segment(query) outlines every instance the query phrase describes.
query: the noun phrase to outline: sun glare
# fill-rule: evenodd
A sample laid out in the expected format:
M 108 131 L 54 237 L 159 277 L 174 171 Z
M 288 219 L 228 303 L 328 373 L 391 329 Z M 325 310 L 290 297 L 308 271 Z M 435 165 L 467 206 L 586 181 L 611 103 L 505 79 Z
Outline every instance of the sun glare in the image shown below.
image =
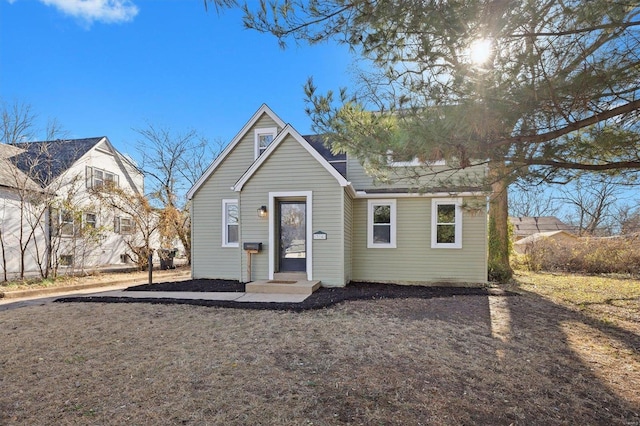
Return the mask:
M 471 43 L 469 50 L 469 55 L 472 62 L 477 65 L 482 65 L 487 62 L 490 57 L 492 53 L 493 48 L 492 43 L 490 39 L 478 39 Z

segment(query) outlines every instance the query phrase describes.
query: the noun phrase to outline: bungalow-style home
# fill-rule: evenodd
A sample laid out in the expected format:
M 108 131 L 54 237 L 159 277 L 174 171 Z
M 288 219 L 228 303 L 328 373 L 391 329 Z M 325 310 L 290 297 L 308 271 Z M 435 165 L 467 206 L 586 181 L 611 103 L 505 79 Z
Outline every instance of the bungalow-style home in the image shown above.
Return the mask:
M 484 283 L 487 279 L 487 233 L 486 194 L 477 187 L 441 187 L 441 178 L 421 182 L 428 188 L 419 192 L 402 182 L 382 184 L 369 176 L 358 159 L 344 154 L 332 154 L 317 136 L 303 136 L 279 117 L 267 105 L 262 105 L 188 192 L 192 205 L 192 278 L 219 278 L 239 281 L 301 279 L 320 281 L 324 287 L 344 286 L 351 281 L 406 283 Z M 473 167 L 463 173 L 485 174 L 484 167 Z M 412 162 L 392 164 L 400 168 L 417 166 Z M 433 164 L 446 174 L 446 164 Z
M 509 219 L 514 229 L 514 240 L 517 241 L 530 236 L 534 234 L 559 231 L 564 231 L 568 233 L 575 233 L 575 228 L 563 222 L 555 216 L 528 217 L 524 216 L 522 217 L 510 217 Z
M 104 207 L 91 194 L 91 189 L 111 184 L 132 192 L 143 193 L 143 175 L 129 159 L 117 151 L 106 136 L 82 139 L 29 142 L 10 145 L 0 143 L 0 218 L 0 242 L 5 249 L 0 255 L 0 268 L 13 275 L 23 272 L 41 272 L 48 266 L 67 268 L 85 268 L 129 262 L 131 253 L 126 243 L 137 234 L 132 218 Z

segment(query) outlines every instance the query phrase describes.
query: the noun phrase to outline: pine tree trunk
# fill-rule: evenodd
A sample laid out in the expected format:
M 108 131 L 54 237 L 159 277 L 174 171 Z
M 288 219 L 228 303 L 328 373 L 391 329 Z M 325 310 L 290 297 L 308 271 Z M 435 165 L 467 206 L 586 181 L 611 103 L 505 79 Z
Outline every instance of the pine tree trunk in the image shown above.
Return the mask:
M 509 260 L 510 243 L 508 219 L 508 179 L 504 162 L 492 161 L 490 165 L 489 175 L 490 179 L 492 192 L 490 197 L 489 216 L 489 280 L 504 283 L 511 279 L 513 272 Z

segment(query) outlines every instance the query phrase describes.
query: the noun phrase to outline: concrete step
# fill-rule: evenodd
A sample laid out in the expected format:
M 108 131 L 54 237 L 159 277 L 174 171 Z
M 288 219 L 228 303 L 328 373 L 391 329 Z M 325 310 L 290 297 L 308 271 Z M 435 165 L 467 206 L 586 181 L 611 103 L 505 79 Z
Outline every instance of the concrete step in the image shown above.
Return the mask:
M 248 283 L 244 286 L 247 293 L 267 293 L 290 294 L 299 294 L 310 295 L 321 286 L 319 280 L 310 281 L 304 280 L 289 280 L 276 279 L 272 280 L 261 280 Z
M 306 272 L 277 272 L 279 273 L 274 273 L 274 280 L 289 281 L 304 281 L 308 278 Z

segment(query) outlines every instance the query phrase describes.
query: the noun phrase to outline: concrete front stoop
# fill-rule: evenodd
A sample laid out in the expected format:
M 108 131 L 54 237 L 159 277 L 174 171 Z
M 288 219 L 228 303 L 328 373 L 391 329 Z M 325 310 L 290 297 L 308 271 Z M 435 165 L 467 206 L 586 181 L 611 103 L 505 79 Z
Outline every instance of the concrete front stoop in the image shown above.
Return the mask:
M 271 280 L 261 280 L 250 282 L 245 285 L 245 289 L 247 293 L 261 293 L 284 294 L 297 294 L 310 295 L 321 286 L 319 280 L 308 281 L 306 280 L 291 279 L 287 280 L 277 276 L 277 279 Z

